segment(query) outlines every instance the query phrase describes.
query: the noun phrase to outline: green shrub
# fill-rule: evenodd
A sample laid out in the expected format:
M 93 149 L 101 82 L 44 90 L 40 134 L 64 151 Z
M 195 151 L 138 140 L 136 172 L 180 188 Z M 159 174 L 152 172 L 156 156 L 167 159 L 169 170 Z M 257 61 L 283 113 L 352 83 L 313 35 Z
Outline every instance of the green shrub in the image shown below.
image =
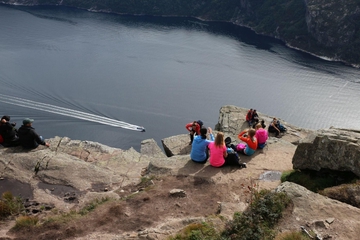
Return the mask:
M 11 215 L 11 210 L 10 208 L 4 201 L 0 200 L 0 220 L 5 218 Z
M 242 240 L 252 239 L 253 240 L 260 240 L 273 239 L 275 236 L 275 231 L 272 229 L 282 216 L 283 210 L 287 207 L 291 200 L 285 193 L 277 193 L 266 190 L 262 190 L 259 192 L 254 192 L 253 200 L 249 207 L 242 213 L 235 213 L 233 220 L 228 222 L 222 234 L 223 238 Z
M 0 219 L 3 219 L 14 214 L 18 214 L 19 213 L 24 209 L 23 204 L 20 198 L 17 198 L 13 196 L 11 192 L 7 191 L 2 194 L 2 198 L 0 200 Z

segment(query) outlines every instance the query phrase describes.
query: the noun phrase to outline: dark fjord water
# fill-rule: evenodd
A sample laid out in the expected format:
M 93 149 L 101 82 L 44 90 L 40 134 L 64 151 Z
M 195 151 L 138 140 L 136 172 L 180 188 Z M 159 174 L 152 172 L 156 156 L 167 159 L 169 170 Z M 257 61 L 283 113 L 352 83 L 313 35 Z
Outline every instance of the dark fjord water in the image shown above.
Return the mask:
M 185 124 L 193 120 L 202 119 L 207 126 L 214 127 L 218 119 L 218 112 L 221 106 L 230 104 L 247 108 L 255 108 L 260 112 L 279 117 L 292 124 L 311 129 L 326 128 L 332 126 L 360 129 L 360 87 L 359 70 L 338 63 L 328 62 L 288 48 L 276 40 L 256 35 L 250 30 L 223 23 L 202 23 L 193 19 L 137 17 L 95 13 L 65 8 L 41 7 L 11 7 L 0 5 L 0 115 L 7 114 L 20 125 L 24 117 L 35 118 L 34 128 L 47 139 L 56 136 L 67 136 L 73 139 L 97 141 L 107 145 L 126 149 L 132 146 L 139 150 L 141 140 L 153 138 L 158 142 L 163 138 L 179 134 L 186 133 Z M 95 122 L 112 123 L 100 117 L 108 118 L 145 127 L 147 131 L 143 133 Z

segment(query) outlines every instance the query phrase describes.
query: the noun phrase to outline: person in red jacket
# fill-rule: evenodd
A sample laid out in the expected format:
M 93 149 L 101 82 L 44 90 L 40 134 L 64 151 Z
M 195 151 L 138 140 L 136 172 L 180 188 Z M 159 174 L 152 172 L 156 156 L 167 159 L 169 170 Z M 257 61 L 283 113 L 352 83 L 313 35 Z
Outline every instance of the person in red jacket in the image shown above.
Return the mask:
M 201 127 L 200 126 L 197 122 L 198 121 L 193 121 L 193 122 L 186 124 L 185 128 L 190 132 L 190 141 L 189 145 L 191 145 L 193 141 L 194 137 L 195 134 L 200 135 L 200 131 Z
M 248 123 L 250 128 L 252 124 L 253 114 L 253 109 L 250 109 L 247 114 L 246 116 L 246 120 Z

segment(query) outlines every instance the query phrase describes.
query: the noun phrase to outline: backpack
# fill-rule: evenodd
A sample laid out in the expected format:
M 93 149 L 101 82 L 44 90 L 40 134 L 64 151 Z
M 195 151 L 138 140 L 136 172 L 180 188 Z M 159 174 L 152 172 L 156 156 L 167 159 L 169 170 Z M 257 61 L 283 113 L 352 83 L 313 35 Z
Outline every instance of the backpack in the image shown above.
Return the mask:
M 246 148 L 246 144 L 240 143 L 236 146 L 236 150 L 239 152 L 242 151 Z
M 203 121 L 201 120 L 200 120 L 195 121 L 199 124 L 199 125 L 201 129 L 203 125 Z

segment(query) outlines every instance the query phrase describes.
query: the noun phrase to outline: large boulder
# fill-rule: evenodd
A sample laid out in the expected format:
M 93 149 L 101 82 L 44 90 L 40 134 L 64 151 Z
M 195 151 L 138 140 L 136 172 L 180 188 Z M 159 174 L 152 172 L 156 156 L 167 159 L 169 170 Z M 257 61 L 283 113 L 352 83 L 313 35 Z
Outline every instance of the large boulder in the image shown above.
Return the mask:
M 300 141 L 292 160 L 294 170 L 295 169 L 307 169 L 319 171 L 321 169 L 327 169 L 341 171 L 349 171 L 360 177 L 360 132 L 356 130 L 342 129 L 337 129 L 333 128 L 326 130 L 319 130 Z

